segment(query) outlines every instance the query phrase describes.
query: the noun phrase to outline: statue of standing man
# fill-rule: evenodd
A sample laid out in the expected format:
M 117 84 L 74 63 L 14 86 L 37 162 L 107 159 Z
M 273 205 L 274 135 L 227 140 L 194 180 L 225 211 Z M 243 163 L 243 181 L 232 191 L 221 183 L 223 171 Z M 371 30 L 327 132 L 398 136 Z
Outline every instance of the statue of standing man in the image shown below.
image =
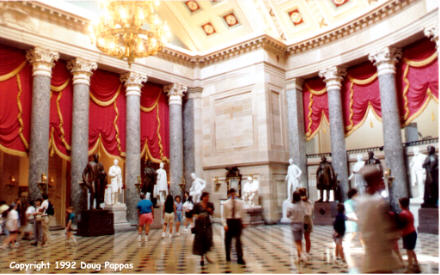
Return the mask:
M 285 179 L 287 180 L 287 192 L 288 196 L 287 200 L 291 202 L 293 192 L 299 187 L 299 179 L 302 173 L 301 169 L 296 165 L 293 163 L 293 159 L 289 159 L 289 161 L 290 165 L 289 165 L 287 174 Z
M 122 181 L 122 174 L 121 169 L 118 164 L 118 160 L 114 158 L 114 165 L 110 167 L 108 174 L 110 178 L 111 194 L 111 199 L 112 205 L 120 204 L 119 203 L 119 194 L 122 193 L 123 184 Z
M 321 202 L 324 200 L 323 195 L 323 191 L 325 190 L 327 191 L 326 198 L 326 202 L 329 202 L 330 196 L 330 190 L 335 190 L 337 182 L 335 173 L 331 163 L 327 161 L 326 157 L 322 155 L 321 161 L 319 165 L 319 167 L 316 173 L 317 177 L 317 189 L 320 190 L 320 199 L 317 201 Z
M 193 201 L 194 203 L 198 203 L 200 201 L 200 197 L 202 193 L 206 186 L 206 181 L 202 179 L 197 177 L 195 173 L 191 173 L 191 176 L 193 180 L 193 182 L 189 192 L 190 196 L 192 196 Z
M 426 176 L 424 194 L 424 201 L 421 207 L 424 208 L 437 208 L 438 198 L 438 184 L 439 180 L 438 173 L 438 157 L 435 153 L 435 147 L 429 145 L 427 149 L 428 151 L 428 155 L 425 160 L 423 166 L 426 170 Z
M 159 196 L 161 204 L 165 204 L 165 199 L 168 194 L 168 189 L 167 174 L 165 169 L 163 168 L 164 166 L 163 162 L 160 163 L 160 168 L 156 170 L 157 178 L 157 183 L 155 187 L 155 196 Z
M 106 184 L 106 173 L 103 165 L 99 161 L 98 155 L 94 154 L 91 161 L 87 165 L 84 170 L 82 176 L 83 181 L 90 193 L 90 209 L 94 209 L 93 202 L 95 199 L 96 203 L 96 209 L 101 209 L 100 205 L 104 200 L 104 195 Z

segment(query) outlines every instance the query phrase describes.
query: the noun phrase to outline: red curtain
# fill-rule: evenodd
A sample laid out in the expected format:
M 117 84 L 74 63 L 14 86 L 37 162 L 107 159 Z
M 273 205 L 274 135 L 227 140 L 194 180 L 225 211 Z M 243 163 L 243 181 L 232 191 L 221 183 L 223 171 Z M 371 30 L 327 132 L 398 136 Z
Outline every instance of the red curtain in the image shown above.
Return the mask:
M 400 63 L 397 66 L 397 73 L 396 75 L 401 115 L 401 121 L 404 126 L 412 122 L 426 107 L 430 99 L 434 99 L 438 103 L 438 58 L 435 43 L 426 38 L 413 43 L 403 49 L 403 56 Z
M 68 70 L 64 61 L 58 61 L 52 69 L 51 90 L 50 131 L 50 153 L 52 156 L 55 152 L 60 157 L 66 160 L 70 160 L 71 142 L 72 117 L 73 95 L 73 87 L 71 74 Z
M 149 159 L 158 164 L 161 160 L 168 161 L 169 155 L 169 110 L 167 97 L 164 95 L 162 86 L 151 83 L 147 83 L 142 87 L 141 100 L 141 154 L 145 159 Z
M 89 132 L 89 154 L 94 153 L 100 146 L 108 156 L 125 157 L 126 113 L 126 106 L 125 89 L 121 82 L 118 74 L 113 73 L 101 70 L 96 70 L 91 77 L 90 94 Z
M 31 98 L 32 96 L 32 74 L 31 67 L 26 61 L 25 55 L 24 51 L 0 45 L 0 150 L 9 154 L 20 156 L 26 156 L 28 148 L 30 132 Z
M 306 136 L 306 140 L 312 139 L 319 129 L 321 125 L 323 116 L 328 121 L 329 116 L 328 111 L 328 99 L 325 82 L 319 77 L 314 77 L 316 78 L 309 79 L 304 82 L 303 93 L 303 99 L 304 119 Z
M 346 135 L 350 134 L 362 125 L 366 118 L 369 108 L 372 108 L 377 117 L 380 119 L 381 115 L 380 96 L 379 84 L 376 67 L 371 62 L 364 62 L 347 70 L 347 77 L 344 78 L 341 94 L 342 99 L 344 120 Z

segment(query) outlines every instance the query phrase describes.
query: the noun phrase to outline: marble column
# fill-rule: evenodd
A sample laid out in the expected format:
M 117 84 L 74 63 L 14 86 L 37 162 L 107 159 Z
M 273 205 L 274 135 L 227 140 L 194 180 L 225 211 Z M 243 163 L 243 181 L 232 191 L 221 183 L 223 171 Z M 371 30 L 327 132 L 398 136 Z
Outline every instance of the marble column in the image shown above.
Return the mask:
M 196 172 L 196 159 L 195 136 L 195 129 L 196 127 L 195 123 L 196 101 L 200 99 L 203 88 L 199 87 L 188 87 L 188 96 L 187 100 L 183 103 L 183 147 L 184 165 L 184 169 L 185 189 L 189 190 L 192 182 L 191 173 Z
M 135 185 L 138 181 L 138 179 L 141 175 L 141 164 L 140 153 L 141 149 L 140 144 L 140 99 L 142 83 L 147 81 L 147 76 L 134 72 L 129 72 L 121 75 L 121 80 L 125 83 L 126 89 L 126 150 L 125 173 L 126 196 L 127 210 L 127 218 L 129 223 L 133 224 L 137 224 L 137 212 L 136 205 L 139 200 L 139 194 Z
M 29 196 L 33 201 L 41 196 L 38 186 L 38 182 L 40 182 L 42 174 L 48 175 L 48 164 L 49 152 L 48 148 L 49 140 L 50 102 L 50 90 L 52 69 L 54 62 L 59 58 L 59 54 L 50 50 L 37 47 L 26 52 L 26 57 L 32 65 L 33 69 L 32 105 L 31 118 L 30 148 L 29 149 Z
M 409 192 L 402 142 L 401 131 L 400 116 L 397 99 L 395 72 L 395 65 L 401 56 L 401 51 L 395 48 L 387 47 L 369 55 L 369 58 L 377 68 L 379 81 L 383 129 L 384 143 L 384 151 L 386 167 L 391 169 L 391 175 L 395 178 L 390 190 L 390 199 L 393 207 L 398 210 L 398 199 L 402 197 L 407 197 Z
M 68 69 L 73 73 L 73 100 L 72 123 L 71 168 L 71 205 L 73 206 L 78 218 L 82 210 L 87 210 L 86 192 L 83 191 L 80 185 L 82 181 L 82 173 L 88 162 L 89 112 L 89 96 L 90 78 L 93 70 L 97 70 L 97 63 L 88 61 L 80 58 L 76 58 L 69 61 L 67 65 Z
M 299 78 L 289 79 L 286 88 L 286 94 L 288 117 L 289 148 L 290 156 L 295 164 L 300 168 L 302 172 L 300 180 L 301 184 L 309 190 L 308 181 L 306 149 L 306 144 L 304 126 L 303 99 L 302 90 L 303 80 Z
M 165 86 L 165 91 L 169 97 L 169 118 L 170 140 L 170 192 L 173 196 L 177 195 L 181 195 L 181 191 L 180 184 L 182 183 L 183 167 L 183 135 L 182 112 L 182 100 L 183 94 L 187 91 L 187 87 L 181 84 L 176 83 Z
M 323 77 L 325 82 L 328 96 L 329 118 L 331 142 L 332 163 L 340 185 L 342 198 L 345 199 L 348 188 L 348 172 L 344 125 L 341 98 L 341 89 L 343 77 L 346 73 L 344 69 L 334 66 L 320 71 L 319 73 L 320 77 Z

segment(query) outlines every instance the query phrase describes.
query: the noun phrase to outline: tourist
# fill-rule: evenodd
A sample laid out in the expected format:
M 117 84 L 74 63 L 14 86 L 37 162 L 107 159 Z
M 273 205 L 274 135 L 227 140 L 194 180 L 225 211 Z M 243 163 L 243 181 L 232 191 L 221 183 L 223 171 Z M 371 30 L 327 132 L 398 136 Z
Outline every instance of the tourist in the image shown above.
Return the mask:
M 42 201 L 41 199 L 37 199 L 36 201 L 35 199 L 35 207 L 36 209 L 34 213 L 33 212 L 34 218 L 34 242 L 31 243 L 32 245 L 37 246 L 39 242 L 42 243 L 42 218 L 43 210 L 41 206 Z
M 162 238 L 166 237 L 166 234 L 167 226 L 169 226 L 169 233 L 168 235 L 170 239 L 172 237 L 173 229 L 173 223 L 175 216 L 175 211 L 176 209 L 174 203 L 173 198 L 171 194 L 168 194 L 166 198 L 163 210 L 163 227 Z
M 25 212 L 26 221 L 26 225 L 24 229 L 24 239 L 29 240 L 31 241 L 34 230 L 34 222 L 35 218 L 34 214 L 36 210 L 34 206 L 35 205 L 34 201 L 30 201 L 28 206 Z
M 414 226 L 414 218 L 412 214 L 409 209 L 409 198 L 399 198 L 399 205 L 402 210 L 399 215 L 399 218 L 403 221 L 404 225 L 402 232 L 403 245 L 404 249 L 406 249 L 408 257 L 408 262 L 407 273 L 421 273 L 420 268 L 418 262 L 417 257 L 414 250 L 416 244 L 417 238 L 417 233 Z
M 137 205 L 138 215 L 139 219 L 138 230 L 138 241 L 148 241 L 148 236 L 150 228 L 150 226 L 152 223 L 154 218 L 153 209 L 153 204 L 150 199 L 146 197 L 144 193 L 140 193 L 140 200 Z M 145 225 L 145 236 L 143 240 L 142 238 L 142 234 L 143 228 Z
M 307 192 L 306 188 L 299 188 L 298 191 L 301 197 L 301 202 L 304 208 L 305 215 L 304 218 L 304 230 L 305 248 L 306 252 L 304 254 L 308 261 L 309 260 L 311 259 L 311 253 L 310 255 L 311 247 L 311 241 L 310 237 L 313 227 L 313 205 L 310 201 L 307 196 Z
M 365 193 L 357 199 L 356 212 L 358 219 L 358 228 L 364 242 L 365 253 L 361 268 L 361 273 L 385 273 L 392 272 L 401 267 L 401 263 L 394 249 L 394 243 L 400 236 L 395 223 L 395 219 L 391 217 L 389 213 L 390 207 L 389 203 L 379 194 L 385 188 L 381 170 L 375 165 L 367 165 L 360 170 L 360 172 L 367 184 Z
M 302 255 L 302 238 L 304 230 L 304 220 L 305 212 L 303 204 L 301 202 L 301 197 L 298 191 L 294 191 L 292 198 L 292 204 L 288 206 L 287 212 L 287 216 L 291 221 L 291 227 L 295 244 L 296 246 L 297 254 L 298 258 L 297 259 L 297 263 L 300 263 L 302 261 L 306 262 L 307 260 L 305 256 L 306 255 Z
M 355 198 L 356 198 L 358 194 L 358 190 L 354 188 L 353 188 L 348 191 L 347 195 L 348 199 L 344 202 L 345 211 L 345 215 L 350 219 L 347 219 L 345 223 L 346 229 L 346 233 L 348 237 L 347 242 L 350 246 L 353 239 L 356 235 L 358 230 L 357 225 L 357 218 L 355 210 L 356 209 L 355 202 Z
M 74 224 L 75 215 L 73 211 L 73 207 L 71 206 L 69 206 L 66 211 L 67 212 L 66 219 L 66 226 L 65 230 L 66 234 L 66 241 L 70 241 L 71 239 L 75 244 L 76 242 L 76 238 L 73 236 L 72 231 L 73 231 L 72 228 L 73 222 Z
M 334 221 L 333 225 L 334 231 L 333 237 L 335 242 L 335 253 L 336 261 L 337 263 L 342 262 L 340 261 L 345 262 L 345 258 L 342 243 L 346 230 L 346 226 L 345 225 L 347 218 L 345 215 L 345 209 L 344 204 L 339 203 L 337 206 L 337 214 Z
M 16 243 L 17 237 L 19 233 L 19 216 L 17 210 L 18 205 L 14 203 L 12 203 L 9 208 L 6 220 L 6 229 L 8 230 L 9 234 L 4 240 L 2 245 L 1 248 L 6 248 L 11 245 L 12 246 L 18 246 L 18 243 Z
M 213 237 L 212 224 L 210 216 L 214 214 L 214 204 L 208 200 L 210 196 L 208 192 L 203 192 L 201 195 L 201 201 L 194 206 L 194 214 L 196 215 L 195 224 L 193 231 L 195 235 L 193 243 L 193 254 L 201 256 L 200 266 L 204 266 L 204 257 L 210 263 L 214 262 L 206 255 L 213 245 Z
M 41 204 L 40 209 L 42 213 L 41 225 L 42 231 L 42 241 L 41 245 L 44 246 L 45 246 L 49 239 L 49 218 L 47 212 L 49 205 L 48 195 L 46 194 L 42 194 L 43 200 Z
M 175 198 L 175 231 L 177 236 L 181 235 L 180 234 L 180 230 L 179 232 L 181 221 L 182 223 L 183 215 L 183 205 L 181 201 L 181 198 L 178 194 Z
M 192 201 L 192 197 L 190 196 L 189 196 L 183 205 L 183 210 L 185 213 L 185 219 L 184 223 L 185 231 L 188 233 L 190 230 L 190 226 L 192 226 L 193 220 L 193 211 L 194 205 Z

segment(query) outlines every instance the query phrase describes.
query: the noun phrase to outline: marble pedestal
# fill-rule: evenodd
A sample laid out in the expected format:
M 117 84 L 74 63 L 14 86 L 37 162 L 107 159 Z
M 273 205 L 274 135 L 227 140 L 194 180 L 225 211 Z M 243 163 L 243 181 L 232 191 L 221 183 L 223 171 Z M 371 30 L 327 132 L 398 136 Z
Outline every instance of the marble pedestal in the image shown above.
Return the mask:
M 425 233 L 439 234 L 438 227 L 438 217 L 439 213 L 438 208 L 420 208 L 418 214 L 419 221 L 418 232 Z
M 244 220 L 243 218 L 243 223 L 246 225 L 255 225 L 264 224 L 263 215 L 262 217 L 263 210 L 261 206 L 248 206 L 244 208 L 247 214 L 247 218 L 246 216 Z
M 77 234 L 81 236 L 93 236 L 112 235 L 114 234 L 113 219 L 114 217 L 112 212 L 107 210 L 98 210 L 95 209 L 91 210 L 81 211 L 81 219 L 78 224 L 78 230 Z
M 313 224 L 318 225 L 332 225 L 335 217 L 337 208 L 336 210 L 337 203 L 335 202 L 315 202 L 314 207 L 313 220 Z
M 104 209 L 112 212 L 114 217 L 114 220 L 113 224 L 115 232 L 128 231 L 135 228 L 130 225 L 127 220 L 127 207 L 125 204 L 121 203 L 116 203 L 118 204 L 110 205 L 105 205 Z
M 150 226 L 150 229 L 161 229 L 163 225 L 163 206 L 161 205 L 160 204 L 158 208 L 153 208 L 154 217 L 153 222 Z M 174 224 L 173 225 L 174 227 Z
M 291 222 L 291 221 L 287 216 L 287 210 L 288 206 L 292 203 L 290 201 L 286 199 L 283 203 L 282 206 L 282 217 L 280 221 L 280 223 L 286 224 L 290 224 Z

